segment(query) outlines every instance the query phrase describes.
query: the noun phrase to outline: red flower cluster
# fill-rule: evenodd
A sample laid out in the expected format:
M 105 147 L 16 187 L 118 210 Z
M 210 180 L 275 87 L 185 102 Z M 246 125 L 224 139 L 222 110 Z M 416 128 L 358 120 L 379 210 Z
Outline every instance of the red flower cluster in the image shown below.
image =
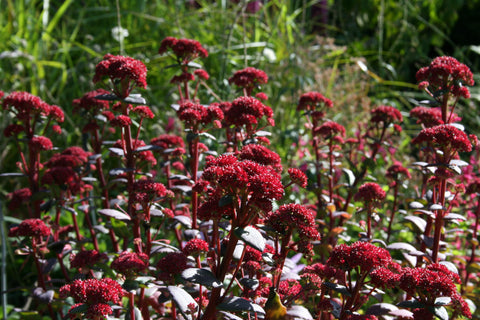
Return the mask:
M 251 133 L 256 128 L 259 121 L 264 115 L 267 119 L 267 122 L 273 125 L 273 113 L 272 109 L 253 97 L 239 97 L 232 102 L 231 105 L 226 104 L 222 104 L 225 117 L 226 126 L 232 126 L 240 127 L 245 125 L 247 127 L 247 131 Z
M 42 178 L 42 183 L 49 185 L 57 185 L 63 188 L 67 187 L 69 191 L 73 194 L 78 194 L 83 192 L 89 189 L 91 189 L 91 185 L 86 184 L 82 181 L 80 177 L 71 167 L 63 166 L 55 166 L 47 170 Z
M 45 225 L 44 221 L 39 219 L 27 219 L 22 221 L 19 225 L 10 229 L 8 235 L 10 237 L 24 236 L 31 237 L 39 237 L 51 235 L 51 231 L 49 227 Z
M 449 161 L 455 152 L 469 152 L 473 149 L 471 143 L 467 135 L 461 130 L 454 126 L 442 124 L 444 125 L 440 125 L 423 129 L 418 136 L 411 140 L 413 144 L 420 144 L 426 142 L 441 148 L 444 153 L 444 159 Z
M 177 114 L 180 120 L 185 122 L 187 126 L 195 127 L 201 124 L 205 125 L 214 121 L 215 120 L 221 120 L 225 117 L 222 111 L 217 105 L 206 106 L 188 101 L 181 104 L 177 112 Z
M 180 84 L 191 81 L 194 81 L 195 79 L 194 75 L 188 72 L 183 72 L 182 74 L 173 76 L 171 80 L 170 79 L 170 83 L 175 84 Z
M 374 204 L 372 205 L 378 204 L 384 200 L 386 196 L 386 192 L 381 188 L 381 186 L 373 182 L 369 182 L 362 185 L 357 192 L 354 197 L 355 201 L 362 201 L 366 203 L 367 205 Z
M 36 151 L 36 152 L 40 151 L 44 151 L 53 149 L 53 145 L 52 141 L 48 138 L 43 136 L 35 136 L 29 141 L 30 147 L 31 149 Z
M 295 229 L 300 238 L 298 247 L 298 251 L 303 253 L 310 254 L 312 249 L 310 242 L 316 240 L 320 240 L 320 235 L 315 224 L 315 212 L 306 208 L 306 207 L 299 204 L 287 204 L 279 207 L 279 209 L 272 213 L 268 214 L 265 220 L 265 225 L 270 227 L 278 233 L 290 237 Z
M 399 110 L 394 107 L 390 106 L 383 105 L 376 108 L 371 111 L 371 117 L 370 121 L 374 123 L 378 123 L 382 122 L 385 127 L 389 125 L 389 124 L 401 122 L 403 121 L 403 117 Z
M 308 183 L 308 179 L 304 172 L 299 169 L 295 168 L 289 168 L 288 171 L 288 173 L 292 182 L 295 184 L 296 184 L 302 188 L 306 188 L 306 187 Z
M 262 84 L 266 84 L 268 82 L 268 78 L 267 74 L 263 71 L 252 67 L 248 67 L 246 68 L 235 72 L 233 76 L 228 79 L 229 83 L 232 84 L 232 83 L 239 87 L 248 89 L 252 89 Z
M 21 189 L 15 190 L 15 191 L 9 194 L 10 201 L 8 207 L 12 211 L 17 209 L 24 203 L 28 203 L 32 195 L 31 190 L 28 188 L 23 188 Z
M 442 119 L 442 112 L 440 108 L 432 108 L 420 106 L 417 106 L 410 111 L 410 116 L 418 119 L 416 123 L 422 124 L 426 127 L 431 127 L 439 125 L 444 123 Z
M 163 197 L 167 195 L 167 190 L 165 186 L 161 183 L 155 182 L 153 180 L 149 180 L 145 179 L 146 180 L 141 180 L 137 181 L 133 184 L 133 188 L 132 188 L 134 192 L 131 201 L 142 204 L 142 206 L 146 206 L 150 202 L 154 200 L 158 197 Z
M 21 125 L 17 124 L 10 124 L 5 128 L 3 132 L 5 137 L 10 137 L 19 135 L 20 133 L 25 131 L 25 127 Z
M 133 276 L 144 271 L 148 268 L 149 264 L 149 257 L 144 253 L 140 253 L 123 251 L 111 264 L 111 268 L 127 277 L 128 278 Z
M 154 114 L 148 106 L 136 106 L 132 111 L 132 112 L 137 114 L 142 118 L 147 118 L 152 119 L 154 118 Z
M 270 166 L 278 172 L 282 171 L 281 159 L 279 155 L 273 151 L 264 146 L 256 144 L 248 144 L 242 148 L 238 156 L 239 160 L 251 160 L 266 166 Z
M 368 273 L 378 268 L 388 266 L 393 262 L 389 252 L 386 249 L 380 248 L 368 242 L 357 241 L 351 245 L 343 244 L 336 246 L 333 250 L 327 262 L 327 265 L 336 268 L 347 271 L 360 267 L 362 273 Z
M 452 57 L 442 56 L 434 59 L 428 67 L 424 67 L 419 70 L 416 75 L 417 81 L 421 82 L 419 86 L 422 88 L 432 87 L 434 91 L 441 90 L 447 90 L 456 96 L 461 96 L 467 98 L 471 97 L 468 89 L 462 85 L 474 86 L 473 74 L 468 67 Z
M 177 147 L 184 148 L 184 142 L 182 138 L 180 136 L 167 134 L 163 134 L 159 136 L 150 140 L 150 144 L 161 148 L 165 150 L 166 149 L 176 148 Z
M 54 154 L 44 165 L 49 168 L 58 166 L 63 167 L 71 167 L 73 168 L 83 166 L 88 163 L 88 157 L 92 154 L 89 152 L 85 152 L 82 148 L 75 146 L 66 149 L 59 154 Z
M 471 319 L 471 314 L 468 306 L 461 296 L 457 293 L 456 283 L 460 283 L 460 279 L 458 275 L 447 269 L 444 265 L 438 264 L 431 264 L 424 268 L 404 268 L 401 275 L 399 286 L 410 296 L 414 297 L 421 302 L 428 306 L 433 306 L 437 297 L 451 297 L 454 309 Z
M 173 252 L 168 254 L 159 260 L 156 266 L 160 271 L 160 278 L 164 280 L 169 280 L 172 276 L 180 274 L 184 270 L 188 268 L 188 258 L 184 253 L 180 252 Z
M 203 172 L 203 179 L 208 182 L 214 187 L 214 191 L 210 195 L 210 201 L 205 202 L 199 209 L 199 217 L 202 219 L 208 219 L 212 218 L 212 212 L 220 215 L 213 215 L 219 219 L 225 214 L 230 215 L 233 213 L 227 205 L 218 206 L 218 201 L 221 197 L 239 195 L 243 197 L 247 196 L 249 206 L 254 206 L 265 212 L 271 211 L 271 201 L 275 199 L 280 199 L 283 195 L 283 187 L 280 176 L 272 167 L 266 166 L 250 160 L 239 161 L 234 155 L 223 155 L 208 162 Z
M 411 175 L 407 167 L 406 169 L 402 164 L 397 162 L 388 168 L 386 173 L 386 177 L 390 178 L 396 181 L 402 180 L 406 178 L 406 179 L 410 179 Z M 402 179 L 399 177 L 402 176 Z
M 297 110 L 318 111 L 323 107 L 332 108 L 333 106 L 333 102 L 329 99 L 325 97 L 320 93 L 316 92 L 308 92 L 303 94 L 300 98 L 297 106 Z
M 111 302 L 115 304 L 119 303 L 123 294 L 123 290 L 119 283 L 109 278 L 99 279 L 76 280 L 71 283 L 60 288 L 60 296 L 64 298 L 71 296 L 77 304 L 72 307 L 69 311 L 69 316 L 77 316 L 76 308 L 84 304 L 88 307 L 84 314 L 86 318 L 93 319 L 97 319 L 100 317 L 105 317 L 113 313 L 111 306 L 107 303 Z
M 83 269 L 88 269 L 83 271 L 87 271 L 93 266 L 97 263 L 101 262 L 105 262 L 108 260 L 108 256 L 104 253 L 100 253 L 95 250 L 84 250 L 70 256 L 70 265 L 72 268 Z
M 50 112 L 51 106 L 38 97 L 27 92 L 13 92 L 6 97 L 5 97 L 2 104 L 4 109 L 14 112 L 19 120 L 28 121 L 32 115 L 38 115 L 49 116 Z
M 102 95 L 109 94 L 109 92 L 103 89 L 96 89 L 98 90 L 91 91 L 84 94 L 81 98 L 73 100 L 72 104 L 74 108 L 74 112 L 77 111 L 84 110 L 90 112 L 94 115 L 99 113 L 104 110 L 109 109 L 110 102 L 105 100 L 100 100 L 95 97 Z
M 341 137 L 345 137 L 345 128 L 341 125 L 333 121 L 327 121 L 324 123 L 319 127 L 314 128 L 314 134 L 322 136 L 324 139 L 328 139 L 332 138 L 337 135 L 339 135 L 340 139 Z
M 208 80 L 210 76 L 209 75 L 206 70 L 200 69 L 198 69 L 194 71 L 194 75 L 195 75 L 199 78 L 203 80 Z
M 159 50 L 159 54 L 163 54 L 170 50 L 172 51 L 177 58 L 181 64 L 188 64 L 188 62 L 192 61 L 199 57 L 204 58 L 208 57 L 208 51 L 202 47 L 202 46 L 198 41 L 190 39 L 179 39 L 172 37 L 167 37 L 162 40 Z
M 96 65 L 96 72 L 93 79 L 94 84 L 100 81 L 105 77 L 107 77 L 111 80 L 113 87 L 113 92 L 120 98 L 125 98 L 129 96 L 134 87 L 146 88 L 147 84 L 146 82 L 147 68 L 141 61 L 129 57 L 107 54 L 101 62 Z
M 130 117 L 126 115 L 118 115 L 110 121 L 110 125 L 113 127 L 120 127 L 122 128 L 130 126 L 132 123 L 132 121 Z
M 140 160 L 148 162 L 154 165 L 158 162 L 157 161 L 152 152 L 148 150 L 144 150 L 146 151 L 135 152 L 136 157 Z M 145 142 L 142 140 L 135 140 L 134 143 L 134 147 L 133 145 L 134 150 L 138 149 L 138 148 L 146 146 Z M 115 148 L 125 150 L 124 142 L 120 139 L 113 144 L 114 149 Z
M 208 243 L 204 240 L 196 238 L 188 241 L 183 248 L 182 251 L 186 256 L 197 256 L 201 253 L 204 252 L 208 252 L 209 248 L 209 247 Z
M 302 287 L 298 281 L 293 279 L 288 279 L 281 281 L 279 284 L 278 293 L 282 301 L 287 301 L 285 300 L 293 301 L 298 298 L 302 291 Z

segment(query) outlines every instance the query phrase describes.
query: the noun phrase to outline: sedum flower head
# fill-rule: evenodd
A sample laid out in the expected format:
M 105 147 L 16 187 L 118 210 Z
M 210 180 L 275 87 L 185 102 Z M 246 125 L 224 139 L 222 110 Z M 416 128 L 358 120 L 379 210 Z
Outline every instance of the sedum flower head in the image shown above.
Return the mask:
M 235 72 L 233 76 L 228 79 L 230 84 L 234 84 L 238 87 L 249 89 L 252 89 L 268 82 L 268 78 L 267 74 L 263 71 L 252 67 L 248 67 L 246 68 Z
M 336 268 L 347 271 L 360 267 L 362 273 L 368 273 L 373 270 L 382 267 L 387 266 L 393 262 L 389 252 L 385 249 L 376 246 L 368 242 L 359 241 L 349 245 L 345 244 L 337 245 L 333 250 L 327 262 L 327 265 Z
M 358 189 L 358 191 L 355 195 L 354 199 L 357 201 L 362 201 L 366 203 L 367 205 L 374 204 L 378 204 L 384 200 L 386 196 L 386 192 L 381 188 L 381 186 L 373 182 L 369 182 L 364 184 Z
M 399 123 L 403 121 L 403 117 L 399 110 L 394 107 L 385 105 L 383 105 L 376 108 L 371 111 L 371 117 L 370 121 L 374 123 L 383 123 L 385 127 L 386 126 L 393 123 Z
M 27 219 L 22 221 L 19 225 L 10 229 L 8 235 L 10 237 L 24 236 L 31 237 L 35 237 L 50 236 L 51 232 L 50 228 L 45 224 L 43 220 L 37 219 Z
M 186 256 L 197 256 L 201 253 L 204 252 L 208 252 L 209 248 L 208 244 L 205 240 L 196 238 L 188 241 L 183 248 L 182 251 Z
M 447 90 L 456 96 L 461 96 L 467 98 L 471 97 L 468 88 L 464 87 L 465 85 L 469 86 L 473 86 L 474 84 L 473 74 L 468 67 L 452 57 L 446 56 L 442 56 L 434 59 L 429 66 L 421 68 L 416 74 L 417 81 L 420 82 L 420 86 L 424 88 L 429 87 L 433 88 L 434 91 L 441 90 Z
M 111 268 L 120 273 L 124 275 L 128 278 L 144 271 L 148 268 L 149 264 L 149 260 L 148 256 L 144 253 L 140 253 L 124 251 L 111 263 Z
M 318 111 L 325 108 L 325 107 L 330 108 L 334 107 L 333 106 L 333 102 L 329 99 L 323 96 L 321 93 L 317 92 L 309 92 L 305 93 L 300 97 L 299 102 L 297 106 L 297 110 Z
M 161 42 L 159 50 L 159 54 L 163 54 L 170 50 L 174 54 L 179 62 L 183 64 L 187 64 L 192 61 L 199 57 L 204 58 L 208 57 L 208 52 L 198 41 L 190 39 L 179 39 L 172 37 L 166 37 Z
M 116 56 L 108 53 L 101 62 L 97 64 L 95 74 L 93 80 L 94 83 L 100 82 L 105 77 L 111 80 L 113 87 L 113 92 L 120 98 L 127 98 L 134 87 L 146 88 L 147 84 L 146 80 L 147 70 L 146 66 L 141 61 L 125 56 Z

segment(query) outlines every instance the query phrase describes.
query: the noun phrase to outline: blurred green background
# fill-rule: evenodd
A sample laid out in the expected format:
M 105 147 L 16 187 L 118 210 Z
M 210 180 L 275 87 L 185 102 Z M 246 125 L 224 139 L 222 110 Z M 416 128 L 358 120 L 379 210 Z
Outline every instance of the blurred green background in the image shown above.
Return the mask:
M 71 113 L 71 101 L 94 88 L 92 81 L 95 66 L 106 53 L 129 55 L 145 62 L 148 68 L 148 89 L 141 92 L 158 116 L 152 130 L 161 132 L 161 119 L 173 114 L 168 105 L 176 101 L 175 88 L 168 83 L 174 71 L 165 67 L 171 63 L 168 57 L 158 55 L 157 51 L 163 37 L 191 38 L 199 41 L 211 52 L 207 59 L 199 61 L 212 77 L 208 84 L 222 99 L 229 100 L 240 94 L 226 82 L 234 71 L 250 66 L 265 70 L 271 79 L 264 89 L 276 116 L 276 133 L 273 139 L 281 154 L 286 157 L 291 140 L 298 134 L 295 125 L 299 118 L 294 108 L 299 95 L 308 90 L 320 91 L 335 102 L 336 117 L 346 122 L 359 117 L 374 104 L 392 104 L 407 112 L 421 95 L 416 89 L 414 73 L 437 55 L 451 55 L 471 67 L 474 73 L 480 69 L 480 35 L 478 31 L 480 2 L 459 0 L 399 1 L 390 0 L 244 1 L 112 0 L 54 1 L 0 0 L 0 89 L 7 93 L 22 90 L 38 95 L 47 102 L 61 106 L 66 112 L 64 132 L 54 143 L 61 149 L 81 143 L 78 122 Z M 467 128 L 474 132 L 480 132 L 480 118 L 476 105 L 480 95 L 474 87 L 471 101 L 460 110 Z M 0 173 L 10 170 L 13 160 L 6 139 L 0 141 Z M 200 96 L 202 104 L 216 101 L 206 90 Z M 3 116 L 0 125 L 1 129 L 9 122 L 8 116 Z

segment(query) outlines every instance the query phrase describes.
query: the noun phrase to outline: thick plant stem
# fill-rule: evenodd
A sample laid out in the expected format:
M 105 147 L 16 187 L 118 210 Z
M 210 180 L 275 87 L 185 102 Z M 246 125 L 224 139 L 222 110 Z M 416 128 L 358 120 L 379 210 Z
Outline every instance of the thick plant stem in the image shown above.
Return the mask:
M 441 210 L 437 210 L 435 220 L 435 226 L 433 243 L 432 250 L 432 260 L 434 263 L 438 263 L 438 255 L 440 247 L 440 244 L 443 226 L 444 210 L 440 209 Z M 438 201 L 441 206 L 445 206 L 446 179 L 442 179 L 440 182 L 439 195 L 439 201 Z

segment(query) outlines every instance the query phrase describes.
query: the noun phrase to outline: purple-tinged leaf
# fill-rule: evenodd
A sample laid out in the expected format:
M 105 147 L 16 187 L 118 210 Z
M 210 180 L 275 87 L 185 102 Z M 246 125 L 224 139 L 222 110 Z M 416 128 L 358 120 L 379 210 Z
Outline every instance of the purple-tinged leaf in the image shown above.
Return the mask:
M 287 315 L 296 319 L 312 320 L 314 319 L 308 310 L 308 309 L 302 306 L 298 305 L 294 305 L 287 309 Z
M 199 284 L 209 288 L 217 288 L 222 287 L 222 282 L 219 281 L 211 271 L 206 269 L 192 268 L 188 268 L 183 271 L 181 275 L 183 279 L 187 281 Z
M 387 247 L 388 250 L 400 250 L 410 252 L 414 252 L 418 250 L 412 245 L 408 243 L 401 242 L 397 242 L 389 245 Z
M 264 309 L 258 305 L 253 303 L 246 299 L 239 297 L 233 297 L 229 298 L 226 298 L 223 302 L 218 305 L 218 309 L 220 310 L 234 312 L 239 312 L 246 311 L 256 313 L 260 315 L 266 314 L 265 313 Z
M 113 147 L 109 148 L 109 151 L 118 156 L 124 156 L 125 154 L 123 149 L 119 148 L 118 148 Z
M 371 306 L 366 310 L 366 314 L 371 314 L 376 316 L 383 315 L 389 315 L 391 311 L 398 310 L 398 307 L 392 304 L 386 303 L 378 303 Z
M 99 213 L 106 216 L 111 217 L 118 220 L 127 221 L 131 220 L 131 217 L 128 215 L 118 210 L 112 209 L 101 209 L 97 211 Z
M 54 297 L 54 290 L 49 290 L 45 291 L 44 289 L 40 287 L 36 287 L 33 291 L 32 293 L 33 297 L 43 303 L 48 304 L 52 302 Z
M 413 223 L 421 232 L 424 232 L 427 224 L 425 220 L 417 216 L 408 216 L 404 218 L 406 220 Z
M 0 173 L 0 177 L 21 177 L 26 175 L 22 173 L 2 173 L 1 175 Z
M 236 228 L 234 231 L 238 238 L 242 240 L 248 245 L 257 250 L 261 252 L 263 252 L 265 248 L 265 240 L 261 233 L 258 230 L 251 226 L 248 226 L 244 228 Z
M 410 209 L 420 209 L 424 208 L 424 205 L 422 203 L 415 201 L 413 201 L 408 204 L 408 205 Z
M 451 213 L 447 214 L 444 218 L 444 219 L 449 220 L 460 220 L 465 221 L 467 220 L 466 217 L 463 216 L 459 214 L 454 213 Z
M 176 220 L 184 226 L 189 229 L 191 228 L 192 222 L 190 217 L 185 216 L 181 215 L 178 215 L 173 218 L 175 220 Z
M 347 287 L 339 284 L 328 282 L 327 281 L 323 283 L 325 286 L 343 295 L 351 297 L 351 293 L 348 291 Z
M 186 319 L 193 320 L 193 316 L 192 316 L 190 307 L 188 306 L 194 305 L 198 311 L 198 305 L 191 295 L 183 289 L 177 286 L 168 286 L 167 288 L 171 295 L 173 300 L 177 306 L 178 309 Z

